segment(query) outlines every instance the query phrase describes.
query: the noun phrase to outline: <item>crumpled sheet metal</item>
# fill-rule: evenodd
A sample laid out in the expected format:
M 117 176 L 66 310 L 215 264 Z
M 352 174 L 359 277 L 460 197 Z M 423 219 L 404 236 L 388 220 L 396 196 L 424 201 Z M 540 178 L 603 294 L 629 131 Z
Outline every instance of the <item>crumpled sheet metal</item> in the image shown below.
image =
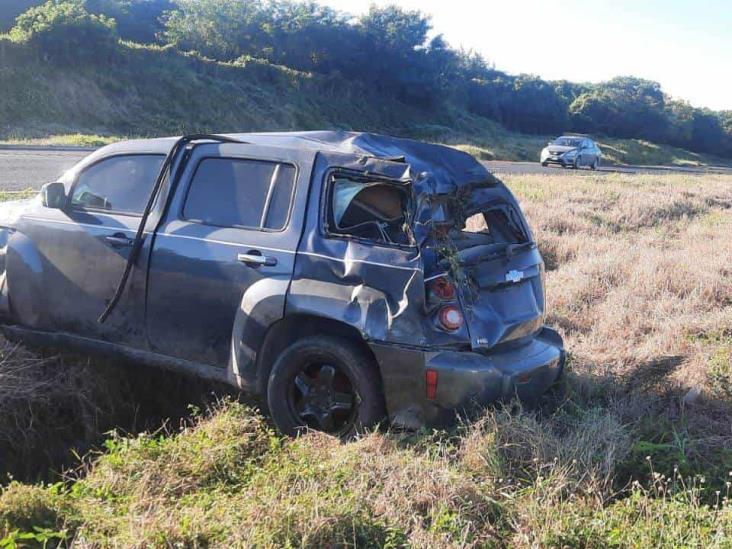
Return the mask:
M 374 155 L 392 158 L 410 151 L 391 145 L 377 149 L 373 146 L 374 138 L 357 148 L 355 138 L 347 141 L 346 150 L 320 152 L 313 171 L 307 226 L 300 244 L 287 300 L 287 314 L 307 313 L 339 320 L 358 329 L 367 340 L 422 346 L 454 342 L 467 337 L 466 333 L 447 334 L 430 328 L 431 319 L 426 315 L 424 271 L 424 256 L 420 245 L 401 247 L 380 245 L 353 238 L 325 234 L 324 221 L 327 195 L 328 175 L 335 169 L 370 173 L 398 180 L 413 180 L 411 162 L 385 160 Z M 459 174 L 459 180 L 464 186 L 488 174 L 476 161 L 455 151 L 462 163 L 482 168 L 454 170 L 449 177 L 450 185 Z M 424 157 L 414 158 L 424 169 L 427 165 L 426 155 L 433 149 L 443 149 L 437 146 L 425 145 Z M 393 138 L 380 138 L 375 142 L 390 144 Z M 440 166 L 442 177 L 448 178 L 446 167 Z M 423 190 L 420 197 L 428 199 L 431 195 Z M 415 181 L 415 195 L 420 195 Z

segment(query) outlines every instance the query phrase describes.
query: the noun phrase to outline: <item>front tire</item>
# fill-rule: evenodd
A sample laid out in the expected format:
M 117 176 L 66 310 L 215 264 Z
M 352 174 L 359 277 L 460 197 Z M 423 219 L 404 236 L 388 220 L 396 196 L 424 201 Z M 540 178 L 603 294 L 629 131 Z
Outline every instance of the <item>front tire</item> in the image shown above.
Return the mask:
M 313 336 L 298 340 L 283 351 L 274 364 L 269 377 L 267 392 L 267 402 L 271 416 L 279 430 L 286 435 L 295 436 L 310 429 L 318 430 L 343 438 L 349 438 L 356 433 L 374 426 L 385 417 L 385 405 L 378 368 L 371 357 L 359 346 L 345 339 L 328 336 Z

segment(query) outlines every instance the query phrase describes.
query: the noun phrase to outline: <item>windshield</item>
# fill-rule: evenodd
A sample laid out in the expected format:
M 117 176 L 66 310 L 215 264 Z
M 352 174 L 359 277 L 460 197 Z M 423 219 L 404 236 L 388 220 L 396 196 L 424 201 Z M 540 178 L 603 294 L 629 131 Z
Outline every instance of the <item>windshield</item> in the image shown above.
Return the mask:
M 560 137 L 553 142 L 554 145 L 562 146 L 579 147 L 581 143 L 581 139 L 575 138 Z

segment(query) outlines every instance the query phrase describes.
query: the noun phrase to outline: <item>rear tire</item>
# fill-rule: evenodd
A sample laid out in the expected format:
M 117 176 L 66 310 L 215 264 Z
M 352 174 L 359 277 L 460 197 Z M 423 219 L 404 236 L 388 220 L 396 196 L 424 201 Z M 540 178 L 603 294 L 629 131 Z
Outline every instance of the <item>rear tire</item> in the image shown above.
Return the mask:
M 279 430 L 286 435 L 295 436 L 310 429 L 323 431 L 341 438 L 348 438 L 365 429 L 373 427 L 386 416 L 385 406 L 379 371 L 372 358 L 359 346 L 347 340 L 329 336 L 313 336 L 298 340 L 283 351 L 274 363 L 269 378 L 267 390 L 267 402 L 271 416 Z
M 599 166 L 599 159 L 597 158 L 595 158 L 591 166 L 591 170 L 596 171 Z

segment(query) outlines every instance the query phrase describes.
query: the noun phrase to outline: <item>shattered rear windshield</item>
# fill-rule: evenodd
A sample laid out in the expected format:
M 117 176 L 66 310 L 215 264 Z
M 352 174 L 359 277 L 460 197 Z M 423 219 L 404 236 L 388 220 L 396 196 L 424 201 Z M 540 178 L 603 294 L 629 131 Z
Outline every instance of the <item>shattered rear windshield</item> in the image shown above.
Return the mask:
M 518 220 L 510 207 L 506 206 L 490 208 L 482 212 L 476 213 L 467 219 L 463 231 L 466 232 L 480 234 L 489 237 L 490 243 L 504 243 L 513 244 L 527 242 L 527 236 Z
M 410 197 L 408 185 L 402 182 L 395 182 L 337 174 L 331 178 L 330 193 L 330 203 L 328 225 L 329 233 L 370 240 L 379 243 L 401 245 L 413 245 L 413 239 L 409 224 L 409 209 Z

